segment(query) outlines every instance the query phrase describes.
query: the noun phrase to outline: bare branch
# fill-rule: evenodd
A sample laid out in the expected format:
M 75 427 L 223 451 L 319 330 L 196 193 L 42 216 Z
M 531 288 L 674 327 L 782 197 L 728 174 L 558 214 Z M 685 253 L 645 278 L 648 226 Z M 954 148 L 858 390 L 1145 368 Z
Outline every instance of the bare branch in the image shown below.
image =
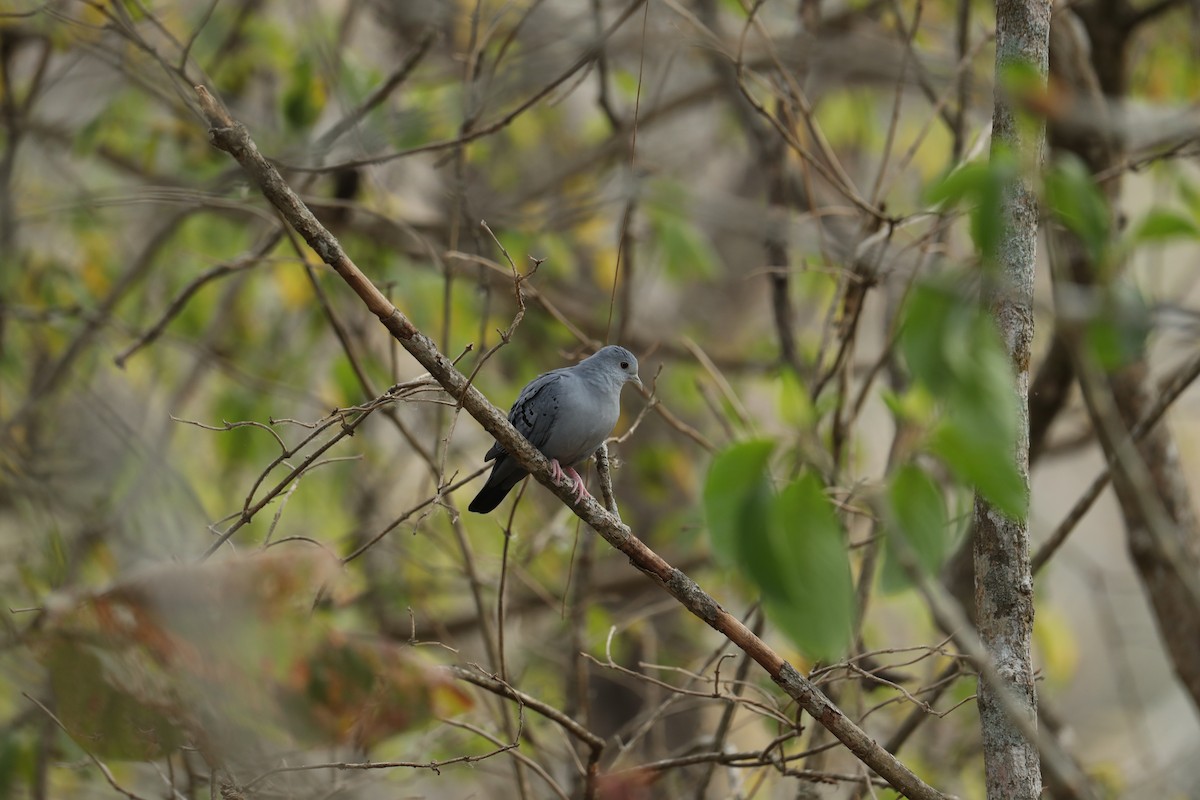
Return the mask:
M 399 342 L 528 472 L 572 507 L 576 514 L 698 617 L 735 643 L 760 664 L 781 688 L 850 749 L 861 760 L 912 800 L 931 800 L 945 796 L 922 781 L 853 722 L 801 674 L 692 581 L 661 558 L 590 496 L 575 502 L 569 480 L 557 485 L 551 477 L 548 461 L 513 428 L 502 411 L 491 404 L 410 321 L 365 276 L 260 153 L 244 127 L 236 123 L 204 87 L 197 87 L 198 99 L 211 127 L 210 141 L 239 161 L 267 197 L 326 263 L 340 275 Z
M 605 31 L 601 39 L 587 49 L 564 71 L 534 94 L 497 120 L 484 126 L 473 127 L 467 132 L 452 139 L 438 141 L 377 157 L 345 161 L 324 167 L 309 167 L 298 165 L 284 165 L 291 172 L 324 172 L 380 164 L 421 153 L 451 150 L 471 142 L 491 135 L 507 127 L 524 113 L 541 101 L 570 78 L 593 61 L 602 50 L 605 43 L 646 0 L 633 0 Z
M 1032 560 L 1032 568 L 1035 573 L 1039 571 L 1062 545 L 1111 481 L 1116 460 L 1116 452 L 1106 452 L 1106 465 L 1038 549 Z M 1200 355 L 1196 355 L 1182 366 L 1160 387 L 1153 404 L 1142 419 L 1130 429 L 1128 437 L 1132 445 L 1140 442 L 1161 420 L 1166 412 L 1186 389 L 1200 377 Z
M 87 756 L 100 771 L 111 788 L 130 800 L 147 800 L 126 789 L 119 785 L 108 766 L 80 743 L 76 742 Z M 39 708 L 66 734 L 70 737 L 70 733 L 58 717 L 41 702 L 22 690 L 22 695 Z

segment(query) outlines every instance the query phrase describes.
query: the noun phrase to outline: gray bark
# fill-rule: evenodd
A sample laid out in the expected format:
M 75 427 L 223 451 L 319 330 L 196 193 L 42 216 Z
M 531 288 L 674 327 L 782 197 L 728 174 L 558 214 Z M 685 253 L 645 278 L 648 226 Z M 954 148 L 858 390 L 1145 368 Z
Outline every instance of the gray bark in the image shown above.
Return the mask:
M 978 495 L 975 504 L 976 617 L 980 635 L 1007 687 L 993 687 L 981 681 L 978 696 L 988 798 L 1036 800 L 1041 792 L 1038 748 L 1021 734 L 998 701 L 997 691 L 1010 691 L 1032 723 L 1036 724 L 1036 696 L 1032 669 L 1033 583 L 1030 569 L 1027 519 L 1010 520 Z M 1003 207 L 1004 233 L 989 280 L 985 282 L 982 299 L 994 317 L 1009 354 L 1014 371 L 1020 418 L 1013 454 L 1028 487 L 1029 430 L 1028 403 L 1030 349 L 1033 337 L 1033 289 L 1039 209 L 1033 181 L 1043 153 L 1044 129 L 1019 126 L 1009 99 L 999 87 L 995 99 L 992 152 L 1004 149 L 1016 156 L 1021 174 L 1006 190 Z M 1045 79 L 1048 65 L 1050 4 L 1044 0 L 997 0 L 996 86 L 1001 87 L 1007 66 L 1020 62 L 1032 64 Z

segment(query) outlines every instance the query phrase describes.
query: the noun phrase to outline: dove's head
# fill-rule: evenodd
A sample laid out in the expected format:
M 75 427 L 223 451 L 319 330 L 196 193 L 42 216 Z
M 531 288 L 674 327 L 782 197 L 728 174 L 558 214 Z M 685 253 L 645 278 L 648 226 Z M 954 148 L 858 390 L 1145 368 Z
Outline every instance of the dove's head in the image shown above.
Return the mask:
M 642 384 L 638 372 L 638 362 L 636 358 L 630 351 L 623 347 L 610 344 L 585 360 L 593 363 L 621 385 L 627 382 L 632 382 L 641 388 Z

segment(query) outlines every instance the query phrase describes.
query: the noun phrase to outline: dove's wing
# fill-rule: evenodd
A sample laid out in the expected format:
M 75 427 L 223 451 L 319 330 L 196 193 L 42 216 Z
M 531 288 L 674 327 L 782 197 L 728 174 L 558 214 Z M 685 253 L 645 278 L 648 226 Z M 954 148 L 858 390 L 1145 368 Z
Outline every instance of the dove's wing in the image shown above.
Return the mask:
M 551 437 L 558 414 L 563 383 L 569 380 L 566 368 L 546 373 L 531 381 L 521 392 L 509 413 L 509 421 L 540 451 Z M 495 459 L 492 471 L 484 485 L 468 507 L 471 512 L 484 513 L 493 510 L 528 473 L 498 443 L 494 443 L 485 456 L 485 460 Z
M 525 386 L 511 408 L 508 417 L 511 424 L 536 447 L 541 449 L 548 439 L 557 415 L 563 379 L 568 377 L 568 367 L 548 372 L 536 378 Z M 508 454 L 497 441 L 485 455 L 485 461 L 500 457 Z

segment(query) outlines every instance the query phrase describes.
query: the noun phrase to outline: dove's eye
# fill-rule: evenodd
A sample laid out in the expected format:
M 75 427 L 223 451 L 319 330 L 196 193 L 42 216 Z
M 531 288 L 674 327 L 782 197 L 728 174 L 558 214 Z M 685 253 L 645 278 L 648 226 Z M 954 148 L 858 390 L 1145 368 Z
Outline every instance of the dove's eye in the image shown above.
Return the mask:
M 620 364 L 621 369 L 628 369 L 630 365 L 628 361 L 622 361 Z

